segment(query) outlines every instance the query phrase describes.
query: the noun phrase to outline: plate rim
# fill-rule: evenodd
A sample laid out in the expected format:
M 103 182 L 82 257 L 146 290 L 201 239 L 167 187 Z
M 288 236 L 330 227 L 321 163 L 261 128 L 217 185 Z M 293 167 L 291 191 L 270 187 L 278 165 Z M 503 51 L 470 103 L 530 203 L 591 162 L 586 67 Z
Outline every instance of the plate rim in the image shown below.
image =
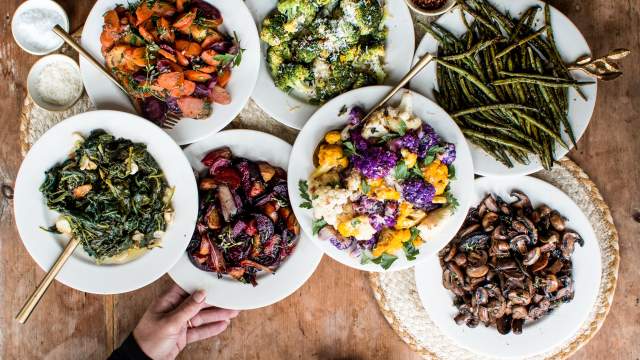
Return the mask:
M 348 267 L 361 271 L 377 273 L 386 273 L 404 270 L 412 268 L 423 262 L 428 261 L 429 256 L 423 255 L 411 262 L 407 261 L 405 265 L 398 265 L 397 261 L 388 269 L 383 269 L 379 266 L 372 264 L 361 265 L 358 259 L 348 262 L 337 256 L 346 252 L 330 247 L 331 251 L 326 251 L 320 240 L 300 221 L 302 230 L 324 254 L 330 257 L 334 260 Z M 467 190 L 469 196 L 465 204 L 461 202 L 455 214 L 466 214 L 471 205 L 474 184 L 473 175 L 473 162 L 471 158 L 469 148 L 460 129 L 451 118 L 448 113 L 432 100 L 417 92 L 409 89 L 404 89 L 401 91 L 417 96 L 433 106 L 435 110 L 446 116 L 455 132 L 459 135 L 463 149 L 459 148 L 460 144 L 456 144 L 456 150 L 459 154 L 466 152 L 469 157 L 469 164 L 471 168 L 469 175 L 470 178 Z M 290 170 L 294 163 L 292 160 L 297 148 L 301 147 L 302 136 L 308 126 L 314 122 L 318 122 L 322 119 L 317 117 L 321 109 L 319 109 L 307 122 L 297 137 L 292 150 L 288 174 L 288 182 L 290 197 L 292 197 L 292 204 L 296 205 L 293 208 L 299 220 L 311 209 L 300 209 L 298 204 L 294 204 L 294 199 L 298 199 L 297 179 L 292 178 L 294 172 Z M 351 91 L 344 93 L 324 104 L 323 107 L 328 107 L 337 104 L 345 103 L 344 97 L 353 97 L 356 93 L 363 92 L 380 92 L 380 98 L 393 87 L 386 85 L 375 85 L 351 90 Z M 453 224 L 447 224 L 447 228 L 456 228 L 450 237 L 453 237 L 458 228 L 462 225 L 465 216 L 460 216 L 458 227 Z M 445 246 L 448 242 L 448 241 L 442 243 L 440 248 Z M 422 119 L 423 123 L 428 123 L 427 120 Z M 449 219 L 454 219 L 456 216 L 450 216 Z M 367 98 L 360 95 L 360 99 Z M 456 173 L 461 174 L 461 170 Z M 466 149 L 466 151 L 457 151 Z
M 95 124 L 89 131 L 103 128 L 105 123 L 110 122 L 114 124 L 125 121 L 138 123 L 140 127 L 145 128 L 154 136 L 144 135 L 147 140 L 136 141 L 148 145 L 153 142 L 158 146 L 173 147 L 174 156 L 173 161 L 180 161 L 184 165 L 188 164 L 179 146 L 163 131 L 145 119 L 129 113 L 110 110 L 94 110 L 72 116 L 56 124 L 46 131 L 31 147 L 28 153 L 24 156 L 17 174 L 14 189 L 14 218 L 21 242 L 34 262 L 45 272 L 50 271 L 48 262 L 53 263 L 59 254 L 52 255 L 48 258 L 44 258 L 45 254 L 37 250 L 35 240 L 24 240 L 30 228 L 36 228 L 43 224 L 33 224 L 26 220 L 25 212 L 30 210 L 23 210 L 23 193 L 28 199 L 30 189 L 26 187 L 28 183 L 24 178 L 33 157 L 37 156 L 40 147 L 45 146 L 43 142 L 64 128 L 71 127 L 69 136 L 87 120 L 96 122 L 101 119 L 100 124 Z M 116 286 L 104 287 L 101 282 L 80 280 L 76 277 L 68 274 L 69 267 L 77 267 L 81 269 L 102 267 L 100 276 L 114 276 L 108 274 L 114 268 L 132 267 L 140 259 L 161 256 L 151 250 L 141 258 L 124 264 L 108 265 L 98 265 L 77 259 L 72 256 L 67 262 L 60 273 L 56 276 L 55 280 L 71 288 L 88 293 L 102 295 L 112 295 L 125 293 L 139 289 L 152 283 L 164 275 L 179 258 L 175 255 L 167 255 L 167 262 L 163 263 L 153 275 L 148 275 L 138 283 L 134 282 L 129 283 L 123 282 Z M 195 181 L 187 178 L 183 191 L 192 193 L 184 197 L 184 205 L 190 205 L 189 202 L 193 202 L 191 209 L 192 214 L 185 213 L 184 227 L 191 224 L 195 227 L 197 212 L 197 201 L 192 200 L 197 197 L 197 187 Z M 176 247 L 185 248 L 188 244 L 188 238 L 180 241 L 180 237 L 171 240 L 176 242 Z M 67 154 L 69 149 L 63 149 L 60 153 L 61 157 Z M 42 211 L 48 211 L 46 204 L 42 201 Z M 128 138 L 115 132 L 109 131 L 117 137 Z M 93 120 L 92 117 L 99 117 L 103 115 L 107 117 Z M 74 253 L 82 250 L 79 246 Z M 49 240 L 57 241 L 52 236 Z M 40 169 L 43 173 L 48 169 Z M 157 155 L 151 154 L 156 159 Z M 81 130 L 85 136 L 85 130 Z M 63 248 L 61 244 L 60 254 Z
M 165 131 L 179 145 L 187 145 L 202 140 L 211 135 L 221 131 L 237 117 L 249 102 L 256 87 L 259 76 L 261 58 L 259 34 L 256 27 L 246 25 L 254 23 L 253 17 L 245 2 L 239 2 L 233 5 L 240 7 L 236 10 L 245 12 L 247 23 L 238 24 L 237 28 L 241 28 L 245 31 L 250 32 L 249 37 L 254 46 L 249 49 L 247 48 L 243 54 L 243 59 L 247 58 L 255 62 L 248 70 L 251 72 L 250 77 L 250 81 L 242 87 L 244 94 L 238 99 L 242 100 L 238 102 L 233 101 L 228 105 L 215 104 L 218 106 L 234 106 L 233 110 L 224 121 L 219 121 L 215 116 L 216 111 L 214 105 L 212 113 L 207 118 L 196 121 L 203 121 L 216 122 L 209 130 L 203 131 L 189 137 L 174 139 L 174 135 L 169 133 L 175 129 Z M 94 87 L 93 82 L 88 80 L 87 69 L 94 67 L 81 55 L 78 62 L 81 76 L 86 93 L 92 103 L 96 104 L 96 98 L 90 89 Z M 140 116 L 136 114 L 133 108 L 129 103 L 121 104 L 116 101 L 107 110 L 118 110 L 131 113 Z M 87 16 L 86 21 L 98 15 L 98 5 L 105 2 L 116 4 L 118 0 L 99 0 L 95 2 Z M 89 35 L 85 21 L 81 32 L 80 43 L 86 48 L 84 40 Z M 219 7 L 214 3 L 223 0 L 204 0 L 213 5 Z M 102 63 L 104 60 L 101 54 L 95 58 Z M 116 96 L 123 96 L 118 89 L 118 95 L 110 94 L 112 98 Z M 188 118 L 183 117 L 181 119 L 192 120 Z M 254 56 L 247 56 L 252 53 Z
M 434 311 L 441 311 L 426 305 L 425 297 L 428 284 L 420 280 L 427 276 L 416 267 L 412 277 L 416 285 L 416 290 L 420 304 L 434 324 L 450 341 L 466 351 L 485 357 L 504 359 L 530 358 L 542 355 L 569 341 L 575 334 L 579 333 L 597 302 L 600 294 L 600 288 L 604 271 L 601 261 L 603 255 L 597 235 L 587 215 L 569 195 L 551 183 L 533 176 L 525 175 L 521 176 L 501 177 L 484 176 L 475 180 L 475 196 L 480 198 L 483 196 L 477 192 L 492 180 L 501 182 L 510 189 L 514 189 L 524 185 L 528 187 L 544 187 L 548 190 L 552 190 L 557 195 L 565 198 L 561 201 L 576 210 L 572 218 L 581 218 L 588 226 L 587 230 L 594 239 L 594 251 L 599 255 L 596 264 L 598 268 L 598 277 L 590 280 L 596 280 L 598 285 L 593 287 L 595 291 L 588 307 L 584 308 L 583 312 L 572 333 L 564 335 L 560 334 L 555 342 L 547 347 L 529 353 L 510 356 L 504 356 L 476 350 L 464 343 L 463 338 L 453 336 L 446 328 L 439 326 L 439 322 L 432 315 Z M 439 262 L 439 259 L 436 254 L 429 260 Z M 541 323 L 537 322 L 529 326 L 535 326 Z M 425 268 L 426 261 L 420 267 Z M 523 336 L 510 334 L 507 336 Z M 584 229 L 579 233 L 584 234 Z M 441 270 L 439 264 L 437 269 Z M 472 331 L 476 329 L 468 329 Z
M 322 105 L 312 105 L 294 97 L 286 96 L 285 99 L 289 100 L 293 103 L 280 104 L 286 106 L 290 109 L 301 109 L 298 114 L 284 117 L 279 115 L 282 111 L 271 105 L 273 99 L 268 95 L 270 90 L 282 91 L 275 87 L 263 90 L 257 85 L 251 96 L 253 100 L 267 115 L 286 126 L 297 130 L 301 130 L 309 119 Z M 388 77 L 382 85 L 392 85 L 410 70 L 415 50 L 415 30 L 410 11 L 404 0 L 386 0 L 392 1 L 397 10 L 402 12 L 402 17 L 411 20 L 405 23 L 410 27 L 409 32 L 411 53 L 407 58 L 411 60 L 405 64 L 401 64 L 404 68 L 396 79 L 392 79 Z M 265 45 L 260 39 L 260 62 L 258 79 L 258 83 L 267 83 L 273 85 L 273 80 L 271 75 L 268 71 L 265 58 Z M 274 10 L 277 0 L 247 0 L 248 6 L 254 19 L 258 32 L 261 27 L 262 18 L 259 19 L 253 8 L 253 3 L 258 2 L 270 1 L 274 3 Z M 391 65 L 385 63 L 386 67 Z M 355 88 L 348 91 L 356 90 Z M 307 120 L 303 120 L 306 116 Z

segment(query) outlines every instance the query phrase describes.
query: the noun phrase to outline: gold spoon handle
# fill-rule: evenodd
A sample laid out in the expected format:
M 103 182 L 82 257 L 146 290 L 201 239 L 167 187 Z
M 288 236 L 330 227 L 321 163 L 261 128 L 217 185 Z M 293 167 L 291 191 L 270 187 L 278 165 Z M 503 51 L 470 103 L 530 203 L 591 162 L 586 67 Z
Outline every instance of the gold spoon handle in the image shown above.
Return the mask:
M 54 279 L 68 259 L 72 254 L 80 242 L 78 239 L 72 238 L 68 243 L 61 254 L 30 297 L 29 297 L 16 317 L 17 321 L 23 324 L 25 323 L 43 296 Z
M 420 60 L 400 81 L 386 96 L 371 109 L 363 119 L 363 120 L 367 119 L 370 115 L 382 106 L 388 101 L 416 75 L 427 65 L 435 58 L 431 53 L 426 53 Z

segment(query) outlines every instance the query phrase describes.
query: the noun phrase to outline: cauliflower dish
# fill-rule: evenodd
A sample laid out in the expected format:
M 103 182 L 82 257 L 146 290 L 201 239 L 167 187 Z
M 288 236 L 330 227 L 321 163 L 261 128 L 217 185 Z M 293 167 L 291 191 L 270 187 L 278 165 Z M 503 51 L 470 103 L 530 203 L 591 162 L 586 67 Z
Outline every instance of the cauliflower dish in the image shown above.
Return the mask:
M 341 250 L 349 251 L 352 256 L 360 258 L 362 264 L 372 262 L 388 269 L 403 251 L 408 261 L 415 260 L 423 240 L 430 231 L 456 208 L 457 202 L 451 191 L 450 184 L 455 178 L 454 162 L 456 158 L 455 145 L 443 141 L 433 128 L 412 113 L 411 94 L 405 94 L 399 106 L 382 108 L 363 120 L 364 111 L 356 106 L 347 111 L 348 123 L 342 130 L 329 131 L 318 146 L 314 156 L 315 169 L 307 181 L 300 181 L 299 185 L 303 202 L 300 207 L 313 209 L 313 233 Z
M 279 0 L 276 9 L 263 20 L 260 37 L 268 46 L 266 55 L 268 67 L 276 86 L 283 91 L 304 99 L 313 104 L 321 104 L 349 90 L 369 85 L 380 84 L 384 81 L 386 75 L 383 66 L 385 55 L 385 44 L 387 33 L 384 24 L 384 11 L 377 0 Z

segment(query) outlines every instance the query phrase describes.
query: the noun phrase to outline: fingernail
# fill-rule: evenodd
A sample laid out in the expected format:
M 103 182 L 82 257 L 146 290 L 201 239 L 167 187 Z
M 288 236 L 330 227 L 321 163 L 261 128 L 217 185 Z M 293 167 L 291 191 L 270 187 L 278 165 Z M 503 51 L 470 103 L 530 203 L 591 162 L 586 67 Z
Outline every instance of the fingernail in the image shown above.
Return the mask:
M 206 292 L 203 290 L 198 290 L 193 294 L 193 298 L 197 303 L 201 303 L 205 300 L 206 296 Z

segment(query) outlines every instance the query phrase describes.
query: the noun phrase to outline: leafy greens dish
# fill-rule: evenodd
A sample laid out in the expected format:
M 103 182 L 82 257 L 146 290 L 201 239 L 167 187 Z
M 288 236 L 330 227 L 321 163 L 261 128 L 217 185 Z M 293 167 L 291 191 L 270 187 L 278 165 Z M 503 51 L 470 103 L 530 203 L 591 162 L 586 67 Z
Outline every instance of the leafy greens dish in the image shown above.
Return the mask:
M 107 66 L 132 97 L 139 101 L 145 117 L 162 125 L 168 113 L 195 119 L 206 118 L 211 114 L 211 103 L 229 104 L 232 99 L 225 88 L 231 77 L 231 69 L 240 64 L 242 52 L 238 40 L 221 31 L 219 27 L 223 21 L 219 10 L 204 0 L 181 0 L 169 1 L 145 0 L 124 6 L 120 5 L 104 14 L 104 25 L 100 40 Z
M 349 251 L 353 256 L 360 258 L 362 265 L 372 261 L 387 270 L 397 258 L 397 252 L 403 249 L 408 261 L 415 260 L 423 241 L 421 235 L 425 235 L 457 206 L 457 202 L 451 191 L 450 182 L 455 176 L 456 149 L 454 144 L 443 141 L 433 128 L 412 113 L 411 94 L 405 94 L 399 106 L 380 109 L 363 121 L 364 110 L 354 106 L 348 113 L 349 122 L 342 130 L 328 132 L 319 146 L 314 159 L 315 169 L 308 181 L 300 181 L 301 196 L 305 201 L 300 207 L 313 209 L 313 233 L 341 250 Z
M 93 130 L 85 140 L 79 134 L 76 147 L 70 155 L 68 159 L 46 171 L 46 177 L 40 189 L 46 200 L 48 208 L 60 213 L 61 217 L 49 230 L 53 232 L 65 234 L 79 239 L 85 251 L 99 263 L 118 263 L 128 261 L 155 247 L 159 246 L 167 225 L 173 220 L 173 210 L 171 204 L 174 189 L 169 186 L 162 171 L 152 156 L 148 153 L 144 144 L 134 143 L 129 140 L 115 137 L 102 130 Z
M 459 2 L 461 11 L 471 17 L 473 21 L 464 21 L 468 31 L 459 38 L 435 23 L 425 28 L 438 42 L 437 75 L 438 90 L 434 93 L 437 101 L 452 117 L 461 128 L 466 138 L 507 167 L 513 167 L 515 163 L 528 164 L 531 157 L 538 157 L 544 168 L 549 169 L 554 165 L 556 143 L 567 149 L 569 145 L 562 139 L 562 132 L 566 133 L 571 142 L 575 147 L 576 139 L 568 119 L 569 100 L 568 91 L 572 87 L 584 98 L 581 86 L 592 83 L 575 81 L 561 57 L 555 43 L 549 5 L 544 8 L 544 25 L 538 28 L 536 18 L 541 9 L 537 5 L 527 10 L 517 19 L 501 12 L 485 0 L 468 0 Z
M 384 10 L 377 0 L 280 0 L 275 10 L 263 20 L 260 37 L 268 45 L 267 54 L 267 63 L 276 86 L 281 90 L 308 100 L 311 104 L 321 104 L 349 90 L 373 84 L 381 84 L 386 76 L 384 69 L 385 47 L 387 32 L 384 22 Z
M 260 272 L 273 273 L 294 250 L 300 231 L 299 225 L 290 205 L 287 189 L 286 172 L 265 162 L 255 162 L 242 158 L 234 157 L 230 149 L 225 147 L 211 151 L 201 161 L 208 168 L 199 181 L 200 208 L 197 225 L 187 251 L 190 260 L 200 270 L 217 273 L 219 277 L 226 274 L 241 282 L 257 285 L 256 275 Z

